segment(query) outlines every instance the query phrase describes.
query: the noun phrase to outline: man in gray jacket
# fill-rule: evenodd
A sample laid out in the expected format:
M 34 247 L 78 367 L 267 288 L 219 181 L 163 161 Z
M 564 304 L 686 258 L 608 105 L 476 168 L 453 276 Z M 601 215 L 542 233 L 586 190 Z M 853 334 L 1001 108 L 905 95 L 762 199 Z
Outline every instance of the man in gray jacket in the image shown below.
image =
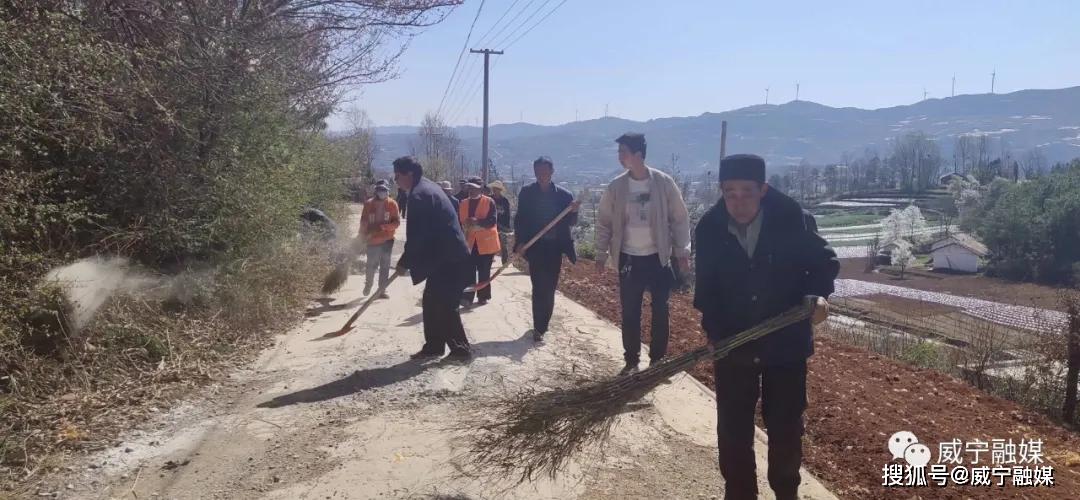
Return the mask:
M 619 280 L 625 367 L 620 374 L 637 372 L 640 359 L 642 306 L 644 293 L 647 289 L 651 296 L 651 337 L 649 349 L 650 363 L 656 363 L 666 355 L 669 333 L 669 315 L 668 300 L 674 279 L 673 260 L 684 275 L 689 273 L 690 233 L 688 211 L 675 181 L 669 175 L 645 165 L 646 143 L 643 133 L 627 133 L 617 138 L 619 162 L 628 170 L 609 183 L 601 199 L 596 222 L 595 241 L 597 269 L 603 270 L 611 254 L 619 274 Z

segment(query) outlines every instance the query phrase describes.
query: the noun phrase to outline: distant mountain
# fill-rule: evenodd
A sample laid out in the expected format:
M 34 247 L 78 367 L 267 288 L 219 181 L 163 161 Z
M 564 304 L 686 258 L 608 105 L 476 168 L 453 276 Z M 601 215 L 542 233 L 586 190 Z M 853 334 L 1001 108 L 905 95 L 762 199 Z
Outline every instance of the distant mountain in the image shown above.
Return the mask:
M 721 113 L 706 113 L 693 117 L 660 118 L 642 122 L 610 117 L 549 126 L 518 123 L 490 127 L 491 154 L 500 170 L 512 166 L 526 173 L 533 159 L 542 154 L 553 157 L 559 169 L 602 175 L 619 170 L 614 139 L 625 131 L 645 132 L 649 144 L 648 157 L 650 165 L 661 167 L 669 166 L 673 152 L 678 155 L 678 165 L 682 171 L 695 172 L 718 163 L 721 120 L 728 120 L 728 154 L 747 152 L 761 154 L 775 167 L 796 164 L 805 159 L 813 164 L 836 163 L 844 152 L 859 153 L 869 147 L 887 155 L 894 137 L 917 129 L 937 138 L 947 159 L 951 158 L 954 139 L 961 134 L 984 133 L 994 138 L 995 155 L 1001 150 L 1001 139 L 1016 156 L 1029 149 L 1038 147 L 1050 162 L 1080 157 L 1080 87 L 1051 90 L 1027 90 L 1006 94 L 965 95 L 881 109 L 834 108 L 807 101 L 795 101 L 779 105 L 757 105 Z M 377 160 L 382 167 L 394 158 L 409 152 L 409 142 L 415 139 L 416 127 L 389 127 L 378 129 L 379 152 Z M 482 130 L 476 127 L 457 127 L 457 131 L 470 158 L 478 164 Z

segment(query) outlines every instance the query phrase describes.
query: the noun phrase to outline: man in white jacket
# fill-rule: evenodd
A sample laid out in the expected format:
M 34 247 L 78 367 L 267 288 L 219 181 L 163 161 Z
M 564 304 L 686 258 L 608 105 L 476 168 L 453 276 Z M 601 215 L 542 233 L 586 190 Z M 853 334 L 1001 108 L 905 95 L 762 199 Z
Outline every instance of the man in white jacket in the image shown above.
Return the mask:
M 690 234 L 688 211 L 675 181 L 669 175 L 645 165 L 646 143 L 643 133 L 627 133 L 617 138 L 619 162 L 628 170 L 609 183 L 603 195 L 598 209 L 595 246 L 598 269 L 602 270 L 609 261 L 609 255 L 614 256 L 611 263 L 619 271 L 620 295 L 625 366 L 620 374 L 629 374 L 638 370 L 641 342 L 641 316 L 644 291 L 649 291 L 651 298 L 651 337 L 649 349 L 650 363 L 656 363 L 666 355 L 669 332 L 669 314 L 668 301 L 674 278 L 673 261 L 684 275 L 689 274 Z

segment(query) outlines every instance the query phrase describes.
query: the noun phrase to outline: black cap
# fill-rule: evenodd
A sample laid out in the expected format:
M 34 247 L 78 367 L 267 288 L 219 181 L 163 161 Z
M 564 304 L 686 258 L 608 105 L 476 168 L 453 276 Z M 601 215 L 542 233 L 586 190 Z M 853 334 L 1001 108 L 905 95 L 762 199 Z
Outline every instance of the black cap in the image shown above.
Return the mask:
M 553 168 L 554 166 L 553 162 L 551 158 L 547 156 L 540 156 L 533 162 L 533 166 L 535 167 L 541 164 L 545 164 Z
M 484 184 L 482 179 L 477 176 L 473 176 L 466 179 L 465 184 L 468 187 L 472 187 L 482 189 Z
M 722 182 L 726 180 L 745 180 L 756 181 L 760 183 L 765 183 L 765 162 L 763 158 L 759 156 L 751 154 L 737 154 L 724 157 L 720 164 L 719 181 Z

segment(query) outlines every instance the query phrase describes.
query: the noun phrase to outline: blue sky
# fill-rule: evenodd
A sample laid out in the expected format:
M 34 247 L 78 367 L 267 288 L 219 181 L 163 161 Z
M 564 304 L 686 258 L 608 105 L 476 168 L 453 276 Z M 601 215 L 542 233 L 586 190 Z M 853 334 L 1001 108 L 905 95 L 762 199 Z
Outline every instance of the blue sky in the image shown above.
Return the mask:
M 762 103 L 768 86 L 771 104 L 793 100 L 796 81 L 801 84 L 800 98 L 838 107 L 879 108 L 921 101 L 924 86 L 931 97 L 948 97 L 952 75 L 956 75 L 956 94 L 989 92 L 991 71 L 997 69 L 996 91 L 1001 93 L 1030 88 L 1059 88 L 1080 85 L 1080 2 L 1075 0 L 1017 1 L 805 1 L 783 0 L 743 2 L 712 0 L 569 0 L 538 27 L 492 59 L 492 123 L 525 122 L 555 124 L 603 116 L 606 105 L 610 115 L 638 120 L 716 112 Z M 416 125 L 427 111 L 437 110 L 480 0 L 469 0 L 442 23 L 417 35 L 399 63 L 400 78 L 351 91 L 349 106 L 365 109 L 376 125 Z M 474 30 L 471 48 L 503 49 L 519 24 L 528 27 L 562 0 L 521 0 L 508 12 L 514 0 L 487 0 Z M 467 53 L 461 63 L 464 77 L 457 92 L 452 92 L 442 114 L 454 124 L 474 124 L 481 116 L 481 56 Z M 332 130 L 343 127 L 337 115 L 330 120 Z M 489 36 L 482 48 L 477 42 L 487 32 Z M 543 5 L 531 22 L 522 22 Z M 527 5 L 514 23 L 507 23 Z M 509 12 L 498 26 L 494 22 Z

